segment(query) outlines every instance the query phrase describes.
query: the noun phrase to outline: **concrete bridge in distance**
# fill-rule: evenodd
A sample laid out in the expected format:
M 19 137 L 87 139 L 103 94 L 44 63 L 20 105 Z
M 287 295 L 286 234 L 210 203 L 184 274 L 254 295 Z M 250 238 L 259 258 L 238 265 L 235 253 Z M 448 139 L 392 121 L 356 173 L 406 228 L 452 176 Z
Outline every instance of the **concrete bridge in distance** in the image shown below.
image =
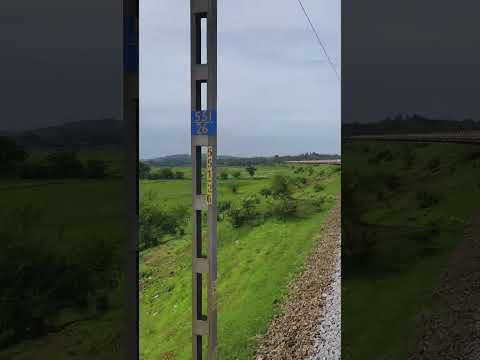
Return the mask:
M 436 133 L 416 134 L 383 134 L 361 135 L 355 135 L 343 138 L 348 141 L 377 141 L 400 142 L 412 142 L 445 143 L 468 144 L 480 145 L 480 131 L 459 131 L 455 132 Z

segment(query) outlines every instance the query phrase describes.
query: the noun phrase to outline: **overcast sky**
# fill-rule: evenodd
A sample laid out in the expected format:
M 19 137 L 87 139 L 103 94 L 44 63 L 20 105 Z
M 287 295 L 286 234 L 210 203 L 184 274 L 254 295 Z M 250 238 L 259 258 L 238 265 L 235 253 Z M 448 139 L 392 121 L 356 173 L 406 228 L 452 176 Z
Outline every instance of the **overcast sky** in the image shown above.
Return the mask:
M 315 39 L 296 0 L 260 0 L 254 1 L 223 0 L 218 2 L 218 146 L 219 154 L 249 156 L 255 155 L 294 154 L 305 152 L 340 153 L 340 85 Z M 189 0 L 142 0 L 140 7 L 140 157 L 145 158 L 190 152 L 190 45 Z M 339 0 L 302 0 L 338 71 L 341 72 L 340 19 L 341 9 Z
M 434 0 L 403 0 L 399 1 L 357 0 L 343 0 L 342 52 L 343 66 L 342 121 L 373 122 L 396 113 L 416 113 L 439 118 L 458 120 L 466 118 L 480 119 L 480 102 L 478 98 L 480 87 L 478 66 L 480 62 L 480 32 L 478 28 L 480 5 L 478 1 L 447 2 Z
M 97 120 L 107 117 L 122 118 L 122 5 L 118 0 L 85 0 L 78 2 L 59 0 L 46 0 L 35 2 L 28 0 L 2 1 L 0 12 L 0 43 L 2 47 L 0 58 L 0 97 L 1 105 L 0 130 L 22 130 L 62 124 L 66 122 L 85 120 Z

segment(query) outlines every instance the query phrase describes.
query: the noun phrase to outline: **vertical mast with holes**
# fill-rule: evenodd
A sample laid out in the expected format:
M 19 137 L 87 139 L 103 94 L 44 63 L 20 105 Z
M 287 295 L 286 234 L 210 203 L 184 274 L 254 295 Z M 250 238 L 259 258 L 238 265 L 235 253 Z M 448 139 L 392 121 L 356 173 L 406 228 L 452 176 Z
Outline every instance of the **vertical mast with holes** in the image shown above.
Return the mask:
M 203 355 L 203 339 L 207 338 L 207 360 L 216 360 L 217 338 L 217 304 L 216 293 L 217 261 L 216 257 L 217 249 L 216 223 L 217 219 L 216 196 L 217 119 L 217 0 L 191 0 L 191 135 L 192 181 L 193 226 L 192 263 L 192 360 L 201 360 Z M 202 179 L 202 148 L 206 148 L 206 171 Z M 206 212 L 207 225 L 206 232 L 202 231 L 203 212 Z M 206 311 L 203 302 L 204 286 L 206 279 Z M 202 181 L 206 178 L 206 187 L 202 187 Z

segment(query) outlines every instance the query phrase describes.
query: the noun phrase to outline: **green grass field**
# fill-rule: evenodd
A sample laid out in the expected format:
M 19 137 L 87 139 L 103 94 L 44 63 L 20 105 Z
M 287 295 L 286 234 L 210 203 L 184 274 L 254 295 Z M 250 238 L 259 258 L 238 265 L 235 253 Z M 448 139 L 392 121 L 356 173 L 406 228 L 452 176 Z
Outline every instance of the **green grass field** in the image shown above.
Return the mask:
M 342 276 L 342 359 L 399 360 L 407 358 L 408 350 L 416 336 L 416 323 L 420 313 L 428 314 L 433 290 L 438 285 L 440 277 L 455 246 L 462 240 L 464 228 L 475 209 L 480 206 L 480 168 L 478 148 L 460 145 L 432 144 L 427 146 L 377 143 L 357 143 L 346 146 L 343 150 L 343 163 L 348 172 L 344 176 L 345 182 L 342 189 L 352 188 L 351 193 L 358 210 L 359 218 L 373 229 L 368 236 L 376 241 L 368 257 L 357 263 L 350 264 Z M 424 192 L 435 200 L 430 204 L 422 206 L 418 196 Z M 388 150 L 393 156 L 389 159 L 378 161 L 372 160 L 380 153 Z M 410 166 L 405 166 L 406 145 L 414 153 Z M 391 187 L 382 185 L 391 182 Z
M 106 296 L 108 300 L 108 310 L 99 315 L 92 307 L 92 302 L 81 308 L 73 306 L 70 300 L 78 295 L 66 295 L 69 299 L 64 303 L 49 295 L 47 285 L 54 287 L 61 286 L 63 281 L 79 284 L 78 297 L 86 294 L 80 287 L 87 276 L 98 282 L 98 288 L 103 289 L 106 280 L 101 280 L 108 267 L 122 266 L 125 240 L 125 225 L 126 211 L 123 199 L 124 189 L 123 181 L 118 179 L 92 180 L 84 179 L 56 179 L 52 180 L 1 180 L 0 185 L 0 230 L 3 241 L 10 246 L 9 258 L 1 258 L 2 266 L 5 261 L 14 263 L 19 269 L 32 267 L 43 275 L 38 281 L 45 281 L 44 293 L 38 294 L 33 289 L 39 283 L 21 279 L 26 282 L 21 294 L 30 294 L 24 299 L 16 297 L 17 302 L 23 301 L 25 307 L 30 307 L 52 327 L 60 327 L 64 324 L 74 322 L 63 331 L 52 332 L 47 335 L 21 341 L 0 352 L 0 359 L 81 359 L 87 354 L 96 359 L 106 359 L 121 353 L 121 348 L 117 346 L 118 336 L 115 329 L 120 329 L 123 323 L 123 289 L 120 276 L 120 286 L 109 290 Z M 52 269 L 59 269 L 63 266 L 67 269 L 52 274 Z M 10 288 L 2 288 L 8 294 Z M 13 249 L 18 246 L 18 253 Z M 98 206 L 103 203 L 109 206 Z
M 315 166 L 313 174 L 308 176 L 308 184 L 295 190 L 293 196 L 299 203 L 298 217 L 284 222 L 270 217 L 258 226 L 247 225 L 234 229 L 226 219 L 218 223 L 218 355 L 220 359 L 251 359 L 255 348 L 256 336 L 264 333 L 285 293 L 289 279 L 300 270 L 325 217 L 340 191 L 340 172 L 329 166 Z M 140 252 L 140 359 L 145 360 L 175 359 L 191 359 L 191 248 L 192 236 L 189 224 L 185 236 L 171 237 L 159 246 Z M 218 201 L 230 200 L 235 204 L 243 197 L 259 193 L 262 188 L 269 186 L 273 175 L 280 173 L 294 177 L 293 166 L 259 167 L 253 179 L 242 169 L 241 179 L 218 180 Z M 191 180 L 175 180 L 142 181 L 140 185 L 140 199 L 148 192 L 155 192 L 163 204 L 191 204 Z M 307 204 L 316 196 L 324 196 L 326 200 L 321 209 L 314 209 Z M 238 192 L 233 194 L 227 184 L 233 181 L 239 184 Z M 321 183 L 325 188 L 319 192 L 315 192 L 313 183 Z M 182 169 L 188 178 L 191 174 L 188 169 Z M 232 172 L 232 167 L 226 170 Z

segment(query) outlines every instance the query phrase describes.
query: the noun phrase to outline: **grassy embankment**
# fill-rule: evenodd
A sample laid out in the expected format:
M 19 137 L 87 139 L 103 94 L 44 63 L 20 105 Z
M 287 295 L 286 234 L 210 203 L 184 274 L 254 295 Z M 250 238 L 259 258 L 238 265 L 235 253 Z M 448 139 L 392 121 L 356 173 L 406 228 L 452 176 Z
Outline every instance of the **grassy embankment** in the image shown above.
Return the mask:
M 265 331 L 269 321 L 278 309 L 278 305 L 285 293 L 286 286 L 290 278 L 300 270 L 324 219 L 340 190 L 340 172 L 335 171 L 335 167 L 321 166 L 314 168 L 315 172 L 309 177 L 306 185 L 295 190 L 293 196 L 299 203 L 298 217 L 285 222 L 271 218 L 266 219 L 264 223 L 254 227 L 247 225 L 234 229 L 226 219 L 218 223 L 218 329 L 219 359 L 249 359 L 254 351 L 255 337 Z M 145 360 L 168 358 L 179 359 L 191 359 L 191 231 L 189 226 L 184 237 L 170 239 L 165 243 L 142 252 L 140 256 L 140 359 Z M 261 189 L 270 185 L 271 177 L 279 172 L 293 177 L 293 166 L 274 166 L 270 167 L 259 167 L 255 178 L 249 178 L 244 169 L 240 179 L 218 180 L 218 201 L 230 200 L 235 204 L 242 197 L 260 193 Z M 162 202 L 189 205 L 191 201 L 191 180 L 175 180 L 141 181 L 141 196 L 147 191 L 157 192 Z M 312 209 L 308 201 L 321 195 L 327 200 L 321 209 Z M 233 194 L 227 184 L 233 181 L 239 184 L 238 193 Z M 314 190 L 314 183 L 324 184 L 324 189 L 318 192 Z M 188 169 L 184 169 L 186 175 L 190 176 Z M 235 169 L 227 168 L 230 173 Z
M 2 289 L 2 293 L 14 298 L 17 305 L 26 324 L 30 323 L 29 317 L 39 318 L 47 329 L 15 342 L 2 344 L 7 349 L 0 351 L 0 359 L 80 359 L 88 355 L 96 359 L 107 359 L 122 353 L 117 332 L 123 324 L 123 293 L 121 269 L 124 255 L 126 213 L 123 199 L 124 189 L 123 180 L 118 178 L 100 179 L 13 179 L 0 181 L 0 232 L 8 250 L 0 261 L 2 265 L 9 264 L 8 273 L 17 271 L 17 275 L 8 275 L 8 287 Z M 116 154 L 102 152 L 80 152 L 81 161 L 101 158 L 109 161 L 109 171 L 118 174 L 120 163 Z M 11 315 L 9 306 L 1 306 L 0 318 L 5 319 Z M 44 153 L 34 153 L 28 161 L 35 161 L 44 157 Z M 5 341 L 10 333 L 8 329 L 0 338 Z M 18 290 L 12 279 L 21 284 Z M 98 310 L 99 300 L 102 304 L 102 311 Z M 119 285 L 108 285 L 115 280 Z M 7 276 L 7 270 L 2 275 Z
M 415 329 L 419 314 L 431 312 L 431 298 L 433 290 L 439 283 L 440 277 L 454 248 L 463 239 L 463 231 L 474 210 L 480 206 L 480 152 L 478 147 L 445 144 L 415 145 L 376 143 L 357 143 L 344 147 L 343 152 L 343 165 L 349 171 L 345 175 L 344 187 L 350 186 L 362 221 L 371 225 L 372 231 L 366 236 L 375 241 L 367 257 L 351 264 L 348 270 L 342 274 L 342 358 L 346 360 L 359 359 L 381 359 L 398 360 L 407 358 L 408 349 L 416 335 Z M 406 156 L 406 148 L 411 152 Z

